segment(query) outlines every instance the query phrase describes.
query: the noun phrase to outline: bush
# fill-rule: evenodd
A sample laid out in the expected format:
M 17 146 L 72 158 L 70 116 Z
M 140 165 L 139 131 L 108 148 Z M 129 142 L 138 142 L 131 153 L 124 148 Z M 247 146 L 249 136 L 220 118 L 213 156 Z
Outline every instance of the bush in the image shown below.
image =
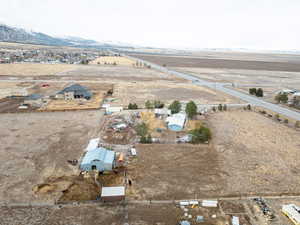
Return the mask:
M 226 111 L 227 111 L 227 105 L 225 103 L 223 106 L 223 110 Z
M 259 97 L 263 97 L 263 89 L 262 88 L 258 88 L 256 92 L 256 96 Z
M 212 108 L 213 112 L 216 112 L 216 107 L 214 105 Z
M 155 100 L 153 104 L 154 104 L 154 108 L 163 108 L 164 107 L 164 103 L 158 100 Z
M 146 137 L 146 136 L 148 133 L 149 128 L 148 128 L 147 124 L 143 122 L 143 123 L 138 124 L 135 128 L 135 131 L 138 133 L 136 134 L 142 137 Z
M 295 126 L 296 128 L 300 128 L 300 121 L 296 121 Z
M 154 107 L 152 102 L 148 100 L 145 102 L 145 107 L 148 109 L 153 109 Z
M 218 110 L 221 111 L 223 110 L 223 108 L 222 104 L 219 104 L 218 106 Z
M 254 95 L 256 95 L 257 90 L 255 89 L 257 88 L 250 88 L 249 90 L 249 94 Z
M 187 103 L 185 111 L 186 111 L 188 118 L 192 119 L 197 113 L 197 105 L 192 101 L 191 101 Z
M 251 105 L 249 103 L 247 106 L 248 111 L 249 110 L 251 110 Z
M 169 107 L 169 109 L 170 109 L 172 114 L 180 112 L 181 108 L 181 103 L 179 101 L 175 100 Z
M 129 103 L 128 108 L 129 110 L 133 110 L 138 109 L 138 107 L 136 103 Z
M 275 98 L 276 102 L 279 103 L 287 103 L 288 101 L 288 95 L 285 93 L 282 94 L 280 93 L 276 95 Z
M 195 144 L 200 143 L 204 143 L 210 140 L 212 135 L 211 136 L 211 132 L 209 128 L 202 126 L 202 127 L 192 130 L 189 132 L 192 136 L 192 138 L 191 143 Z
M 286 120 L 285 118 L 284 123 L 288 124 L 289 122 L 287 118 Z

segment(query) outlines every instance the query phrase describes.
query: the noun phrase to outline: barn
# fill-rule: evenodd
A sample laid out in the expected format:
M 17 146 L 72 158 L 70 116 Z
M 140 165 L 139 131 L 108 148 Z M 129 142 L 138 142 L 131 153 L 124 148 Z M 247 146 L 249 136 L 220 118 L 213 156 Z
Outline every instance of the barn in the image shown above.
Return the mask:
M 56 98 L 63 98 L 66 100 L 82 99 L 86 99 L 87 100 L 91 99 L 92 95 L 92 94 L 86 87 L 82 86 L 79 84 L 74 84 L 72 85 L 67 87 L 60 91 L 56 94 Z
M 113 170 L 115 163 L 115 152 L 106 149 L 101 147 L 94 149 L 86 152 L 82 161 L 80 165 L 80 170 L 85 171 L 97 170 L 101 172 L 105 171 L 109 171 Z

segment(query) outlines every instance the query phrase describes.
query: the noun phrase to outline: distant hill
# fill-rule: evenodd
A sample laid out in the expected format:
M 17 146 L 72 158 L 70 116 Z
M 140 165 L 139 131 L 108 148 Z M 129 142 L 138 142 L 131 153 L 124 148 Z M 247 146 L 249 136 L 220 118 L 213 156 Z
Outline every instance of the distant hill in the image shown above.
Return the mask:
M 61 38 L 59 37 L 53 37 L 49 35 L 43 33 L 30 31 L 20 28 L 12 27 L 4 24 L 0 24 L 0 41 L 33 44 L 49 45 L 60 46 L 84 47 L 95 48 L 112 48 L 119 47 L 123 48 L 128 47 L 132 47 L 132 46 L 125 44 L 109 42 L 102 42 L 100 43 L 96 41 L 92 40 L 85 39 L 78 37 L 72 37 L 70 36 Z

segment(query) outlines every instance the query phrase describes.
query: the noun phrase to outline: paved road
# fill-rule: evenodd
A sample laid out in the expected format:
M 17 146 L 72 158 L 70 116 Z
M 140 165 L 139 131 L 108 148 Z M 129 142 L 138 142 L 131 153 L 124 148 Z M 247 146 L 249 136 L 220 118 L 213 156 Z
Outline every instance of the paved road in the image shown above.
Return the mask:
M 151 66 L 151 68 L 158 70 L 162 72 L 168 73 L 184 79 L 192 81 L 195 85 L 204 86 L 217 90 L 232 96 L 236 97 L 249 103 L 252 105 L 263 107 L 267 109 L 290 118 L 300 121 L 300 113 L 280 106 L 278 105 L 267 102 L 256 97 L 250 96 L 246 94 L 224 87 L 229 84 L 227 83 L 219 83 L 211 82 L 199 79 L 199 78 L 187 73 L 178 72 L 158 65 L 150 62 L 129 56 L 126 56 L 136 61 L 137 60 L 147 64 Z

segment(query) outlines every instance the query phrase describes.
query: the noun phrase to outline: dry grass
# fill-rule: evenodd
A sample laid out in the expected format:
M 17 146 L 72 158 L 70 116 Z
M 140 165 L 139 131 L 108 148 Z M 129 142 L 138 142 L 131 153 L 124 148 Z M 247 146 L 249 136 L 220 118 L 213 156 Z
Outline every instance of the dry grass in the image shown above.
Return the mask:
M 166 126 L 164 121 L 157 118 L 156 118 L 154 113 L 152 112 L 141 112 L 141 119 L 148 125 L 150 132 L 154 132 L 157 128 L 166 129 Z
M 98 109 L 99 108 L 101 103 L 103 100 L 104 94 L 102 93 L 96 93 L 91 100 L 75 100 L 71 101 L 63 100 L 51 100 L 45 107 L 40 109 L 42 111 L 53 111 L 74 110 L 94 109 Z
M 101 57 L 100 57 L 89 63 L 92 64 L 100 64 L 102 65 L 107 64 L 111 64 L 111 65 L 115 63 L 118 65 L 127 66 L 132 66 L 136 62 L 130 59 L 125 57 L 113 56 L 103 56 Z
M 76 65 L 64 64 L 29 64 L 25 63 L 27 64 L 1 64 L 0 67 L 0 77 L 1 75 L 22 76 L 36 76 L 51 75 L 55 75 L 56 73 L 63 72 L 76 68 Z

